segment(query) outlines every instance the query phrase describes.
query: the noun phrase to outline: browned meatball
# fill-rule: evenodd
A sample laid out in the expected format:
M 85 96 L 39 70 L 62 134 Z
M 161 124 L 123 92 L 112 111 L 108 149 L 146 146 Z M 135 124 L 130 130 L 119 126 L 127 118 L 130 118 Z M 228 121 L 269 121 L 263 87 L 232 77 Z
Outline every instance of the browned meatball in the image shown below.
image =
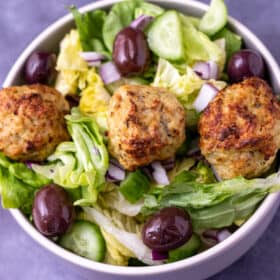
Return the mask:
M 133 170 L 140 166 L 148 164 L 156 160 L 163 160 L 172 157 L 185 139 L 185 114 L 184 109 L 174 96 L 165 89 L 148 86 L 130 85 L 126 85 L 119 88 L 115 93 L 111 99 L 109 107 L 108 123 L 109 127 L 109 150 L 112 156 L 118 159 L 124 168 L 128 170 Z
M 244 176 L 248 178 L 257 177 L 269 169 L 273 161 L 280 146 L 280 108 L 279 103 L 268 84 L 261 79 L 253 77 L 242 82 L 228 87 L 219 92 L 203 113 L 199 121 L 200 145 L 202 153 L 215 169 L 219 176 L 224 179 L 231 178 L 238 176 Z
M 0 92 L 0 151 L 12 159 L 22 161 L 43 161 L 54 151 L 56 146 L 61 142 L 69 139 L 64 119 L 64 115 L 69 111 L 69 106 L 62 95 L 54 89 L 47 86 L 37 84 L 29 86 L 16 86 L 3 89 Z

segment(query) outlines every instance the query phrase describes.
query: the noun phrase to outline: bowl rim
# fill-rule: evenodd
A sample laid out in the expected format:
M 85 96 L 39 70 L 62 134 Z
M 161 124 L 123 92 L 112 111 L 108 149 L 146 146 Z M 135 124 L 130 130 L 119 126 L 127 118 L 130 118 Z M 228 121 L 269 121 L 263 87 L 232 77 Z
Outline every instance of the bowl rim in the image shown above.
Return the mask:
M 216 257 L 225 250 L 229 250 L 234 247 L 265 218 L 267 214 L 276 205 L 280 198 L 280 193 L 268 195 L 250 218 L 236 231 L 228 238 L 221 243 L 199 254 L 187 259 L 168 264 L 144 267 L 125 267 L 117 266 L 96 262 L 79 256 L 64 249 L 41 234 L 36 230 L 25 216 L 17 209 L 9 209 L 10 212 L 20 226 L 35 240 L 41 245 L 56 255 L 78 266 L 94 271 L 105 273 L 125 276 L 150 275 L 160 274 L 177 270 L 189 268 L 204 262 L 208 259 Z M 21 54 L 12 67 L 3 83 L 3 87 L 11 86 L 19 70 L 30 53 L 46 38 L 55 33 L 56 29 L 72 21 L 73 19 L 72 15 L 66 15 L 59 19 L 48 27 L 33 40 Z M 280 78 L 280 69 L 276 61 L 268 50 L 260 40 L 246 27 L 238 21 L 229 16 L 229 21 L 231 25 L 242 33 L 246 33 L 247 38 L 253 42 L 265 57 L 267 62 L 273 70 Z M 79 10 L 82 12 L 107 7 L 121 0 L 105 0 L 96 2 L 84 6 Z M 167 2 L 171 2 L 175 4 L 188 5 L 200 10 L 204 11 L 209 7 L 205 4 L 191 0 L 164 0 Z M 158 3 L 163 2 L 160 0 L 148 0 L 151 2 Z

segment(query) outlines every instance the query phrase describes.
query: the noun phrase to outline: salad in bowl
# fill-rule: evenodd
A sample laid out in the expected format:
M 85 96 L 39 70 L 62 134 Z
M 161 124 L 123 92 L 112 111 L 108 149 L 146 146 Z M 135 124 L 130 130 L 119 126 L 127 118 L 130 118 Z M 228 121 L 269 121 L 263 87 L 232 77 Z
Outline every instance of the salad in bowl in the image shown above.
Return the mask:
M 227 238 L 247 221 L 267 195 L 280 189 L 280 176 L 276 157 L 280 144 L 280 105 L 270 86 L 263 57 L 257 51 L 243 48 L 242 38 L 228 28 L 227 8 L 222 0 L 213 0 L 209 9 L 202 18 L 192 17 L 145 1 L 119 1 L 109 11 L 95 10 L 82 14 L 74 7 L 70 7 L 76 25 L 61 41 L 58 53 L 39 51 L 32 53 L 26 61 L 22 74 L 24 85 L 3 88 L 0 95 L 0 186 L 3 208 L 19 208 L 30 220 L 39 232 L 64 248 L 90 260 L 121 266 L 159 265 L 184 260 L 209 249 Z

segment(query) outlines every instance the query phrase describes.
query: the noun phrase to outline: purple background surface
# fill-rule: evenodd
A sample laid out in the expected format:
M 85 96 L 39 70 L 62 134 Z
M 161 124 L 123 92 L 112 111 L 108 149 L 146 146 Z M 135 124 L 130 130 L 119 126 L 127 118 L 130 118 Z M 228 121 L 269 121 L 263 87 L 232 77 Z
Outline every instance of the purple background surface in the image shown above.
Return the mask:
M 65 7 L 72 3 L 79 6 L 92 2 L 85 0 L 12 0 L 7 1 L 1 0 L 0 5 L 1 16 L 0 21 L 0 83 L 2 84 L 8 71 L 18 56 L 32 39 L 51 23 L 66 13 Z M 48 280 L 52 279 L 59 280 L 86 280 L 63 265 L 57 265 L 56 259 L 48 252 L 31 239 L 17 224 L 8 211 L 4 211 L 0 206 L 0 280 L 28 280 L 32 279 L 41 280 Z M 251 250 L 237 262 L 219 274 L 210 279 L 215 280 L 226 280 L 247 279 L 262 280 L 266 279 L 273 280 L 280 280 L 280 268 L 279 264 L 280 256 L 280 210 L 263 236 Z M 279 62 L 280 58 L 280 48 L 279 44 L 280 32 L 279 20 L 280 4 L 279 0 L 266 1 L 262 0 L 227 0 L 230 14 L 241 21 L 260 37 Z M 201 2 L 210 2 L 205 0 Z

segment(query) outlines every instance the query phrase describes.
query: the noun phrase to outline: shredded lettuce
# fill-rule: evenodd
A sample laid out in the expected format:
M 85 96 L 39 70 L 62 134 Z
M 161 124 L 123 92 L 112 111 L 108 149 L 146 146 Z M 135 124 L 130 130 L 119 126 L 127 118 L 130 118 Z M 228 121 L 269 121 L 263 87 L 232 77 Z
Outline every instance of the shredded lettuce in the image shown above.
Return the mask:
M 96 72 L 94 68 L 88 71 L 87 80 L 87 86 L 81 93 L 81 100 L 80 98 L 79 108 L 82 113 L 89 115 L 94 118 L 102 132 L 106 131 L 108 130 L 107 119 L 107 114 L 109 102 L 111 97 L 105 88 L 102 80 L 100 76 Z
M 83 209 L 87 215 L 89 219 L 90 219 L 100 226 L 101 230 L 104 231 L 118 241 L 118 243 L 110 244 L 112 246 L 122 255 L 126 254 L 127 258 L 134 257 L 143 262 L 150 265 L 161 263 L 153 260 L 152 259 L 152 254 L 151 250 L 143 243 L 140 232 L 140 229 L 131 218 L 120 217 L 119 214 L 117 218 L 113 217 L 115 212 L 110 212 L 109 214 L 103 209 L 84 207 Z M 128 228 L 123 220 L 124 219 L 130 223 L 135 224 L 133 228 L 129 225 Z M 123 245 L 127 249 L 123 252 L 122 250 Z M 118 247 L 119 242 L 122 246 Z M 119 262 L 116 259 L 115 263 Z M 106 239 L 106 233 L 105 235 L 105 241 Z M 116 221 L 118 225 L 115 224 Z M 129 254 L 126 253 L 129 252 Z
M 274 192 L 279 191 L 280 187 L 280 171 L 264 179 L 252 179 L 250 180 L 240 177 L 220 182 L 208 183 L 201 183 L 198 179 L 200 175 L 190 171 L 184 171 L 174 178 L 170 185 L 160 190 L 158 189 L 152 193 L 146 196 L 145 205 L 142 209 L 142 214 L 150 214 L 164 207 L 171 206 L 176 206 L 185 208 L 191 216 L 193 223 L 195 229 L 218 228 L 229 226 L 236 220 L 241 220 L 248 217 L 256 208 L 259 202 L 268 194 Z
M 55 85 L 55 88 L 59 91 L 64 95 L 69 94 L 75 94 L 85 86 L 86 76 L 88 69 L 87 63 L 82 58 L 79 53 L 82 52 L 82 49 L 79 36 L 77 30 L 71 30 L 63 39 L 60 45 L 60 49 L 57 61 L 56 69 L 58 73 Z
M 98 192 L 101 190 L 105 182 L 105 174 L 108 168 L 108 153 L 97 125 L 94 119 L 81 114 L 77 108 L 73 108 L 71 114 L 66 116 L 68 129 L 71 136 L 72 136 L 73 142 L 65 142 L 60 144 L 53 155 L 48 158 L 48 164 L 44 165 L 32 164 L 32 169 L 39 174 L 54 181 L 56 183 L 66 188 L 77 188 L 81 187 L 81 199 L 75 202 L 75 205 L 88 205 L 94 203 L 97 199 Z
M 184 105 L 185 109 L 192 109 L 192 104 L 199 90 L 205 82 L 187 65 L 184 66 L 185 69 L 180 71 L 168 61 L 164 59 L 160 58 L 158 64 L 157 71 L 152 85 L 156 87 L 160 87 L 167 88 L 171 92 L 176 95 L 180 102 Z

